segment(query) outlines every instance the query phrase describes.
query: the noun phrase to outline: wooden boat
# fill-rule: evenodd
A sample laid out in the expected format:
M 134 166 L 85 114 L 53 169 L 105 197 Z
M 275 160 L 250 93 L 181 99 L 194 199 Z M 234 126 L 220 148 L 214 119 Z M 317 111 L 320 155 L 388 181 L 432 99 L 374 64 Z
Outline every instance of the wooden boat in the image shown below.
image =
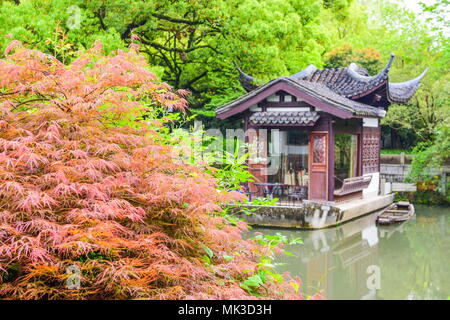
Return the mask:
M 406 221 L 411 218 L 414 214 L 414 206 L 408 202 L 403 201 L 394 203 L 386 208 L 378 215 L 377 220 L 377 224 L 389 224 Z

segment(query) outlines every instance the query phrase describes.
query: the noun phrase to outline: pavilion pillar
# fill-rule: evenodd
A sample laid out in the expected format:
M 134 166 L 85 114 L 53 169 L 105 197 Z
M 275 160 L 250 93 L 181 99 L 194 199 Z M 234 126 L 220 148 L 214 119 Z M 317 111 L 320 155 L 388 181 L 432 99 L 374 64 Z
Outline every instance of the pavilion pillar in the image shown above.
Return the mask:
M 332 118 L 327 116 L 323 116 L 314 127 L 310 133 L 309 152 L 309 190 L 308 199 L 310 200 L 333 201 L 334 197 L 334 136 Z
M 335 151 L 334 134 L 333 122 L 332 118 L 328 118 L 328 128 L 329 140 L 328 138 L 329 145 L 328 149 L 329 153 L 328 170 L 328 201 L 333 201 L 334 199 L 334 191 L 335 187 L 334 170 L 335 165 L 334 162 Z

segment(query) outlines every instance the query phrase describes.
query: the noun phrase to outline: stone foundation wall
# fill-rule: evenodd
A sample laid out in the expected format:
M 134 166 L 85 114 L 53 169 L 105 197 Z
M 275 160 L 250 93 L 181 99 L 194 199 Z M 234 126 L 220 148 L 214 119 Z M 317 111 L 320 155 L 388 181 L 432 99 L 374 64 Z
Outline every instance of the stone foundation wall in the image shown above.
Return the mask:
M 254 224 L 260 226 L 299 228 L 319 228 L 324 226 L 338 223 L 342 220 L 343 214 L 338 208 L 328 205 L 313 203 L 308 203 L 301 206 L 265 206 L 249 205 L 248 208 L 256 209 L 253 215 L 243 215 L 236 212 L 239 216 L 239 217 L 244 219 L 250 224 Z
M 379 196 L 368 199 L 362 199 L 341 204 L 321 203 L 308 201 L 300 206 L 270 206 L 246 205 L 246 208 L 254 209 L 254 213 L 250 215 L 242 214 L 239 207 L 234 207 L 232 211 L 241 218 L 245 220 L 252 225 L 272 227 L 311 229 L 317 229 L 329 227 L 367 214 L 381 209 L 392 203 L 393 199 L 393 194 L 388 195 Z

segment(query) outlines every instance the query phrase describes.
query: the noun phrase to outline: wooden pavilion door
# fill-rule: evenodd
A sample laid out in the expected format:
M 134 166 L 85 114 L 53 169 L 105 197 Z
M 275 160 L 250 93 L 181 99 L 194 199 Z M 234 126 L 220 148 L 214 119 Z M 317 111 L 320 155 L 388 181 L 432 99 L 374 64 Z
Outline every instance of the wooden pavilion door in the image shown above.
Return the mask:
M 311 132 L 309 138 L 309 185 L 308 200 L 328 200 L 328 169 L 329 164 L 328 153 L 328 144 L 329 136 L 327 132 Z

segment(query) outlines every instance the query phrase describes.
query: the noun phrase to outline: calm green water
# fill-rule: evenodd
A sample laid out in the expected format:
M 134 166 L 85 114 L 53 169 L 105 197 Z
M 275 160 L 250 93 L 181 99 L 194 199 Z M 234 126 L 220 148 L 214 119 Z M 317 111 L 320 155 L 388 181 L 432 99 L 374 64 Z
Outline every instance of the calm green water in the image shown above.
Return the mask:
M 303 283 L 303 291 L 307 294 L 320 292 L 328 299 L 447 299 L 450 295 L 450 207 L 433 207 L 416 205 L 416 216 L 403 224 L 387 226 L 377 226 L 375 222 L 376 214 L 372 214 L 330 229 L 305 231 L 283 229 L 255 228 L 250 232 L 260 232 L 266 234 L 274 234 L 278 232 L 289 237 L 302 237 L 304 244 L 287 246 L 286 249 L 294 253 L 297 257 L 281 256 L 276 261 L 285 264 L 277 267 L 280 272 L 288 271 L 293 276 L 300 276 Z

